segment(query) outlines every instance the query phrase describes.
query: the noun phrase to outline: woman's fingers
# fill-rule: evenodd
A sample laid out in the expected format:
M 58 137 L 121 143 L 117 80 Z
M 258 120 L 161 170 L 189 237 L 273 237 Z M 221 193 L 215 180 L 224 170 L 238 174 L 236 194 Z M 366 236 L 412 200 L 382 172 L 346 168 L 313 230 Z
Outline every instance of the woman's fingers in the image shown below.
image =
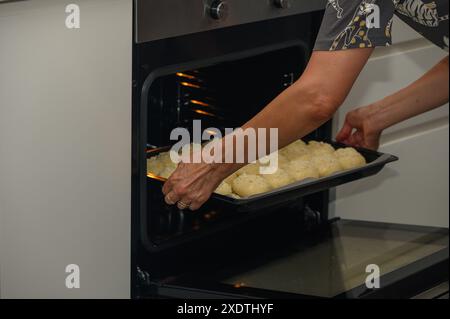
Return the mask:
M 177 204 L 178 209 L 183 210 L 190 209 L 190 208 L 192 204 L 187 200 L 180 200 Z
M 167 194 L 164 199 L 166 203 L 167 204 L 171 206 L 175 205 L 176 204 L 180 201 L 180 197 L 174 192 L 171 192 Z
M 165 195 L 169 194 L 172 190 L 173 187 L 173 183 L 171 178 L 169 178 L 164 185 L 162 190 L 164 195 Z
M 343 142 L 347 141 L 350 137 L 353 130 L 353 127 L 348 123 L 350 122 L 346 121 L 343 127 L 336 137 L 336 140 L 339 142 Z
M 206 203 L 210 196 L 220 183 L 223 178 L 210 164 L 203 163 L 201 164 L 180 164 L 164 185 L 162 190 L 167 204 L 172 206 L 176 205 L 181 210 L 198 210 L 202 205 Z

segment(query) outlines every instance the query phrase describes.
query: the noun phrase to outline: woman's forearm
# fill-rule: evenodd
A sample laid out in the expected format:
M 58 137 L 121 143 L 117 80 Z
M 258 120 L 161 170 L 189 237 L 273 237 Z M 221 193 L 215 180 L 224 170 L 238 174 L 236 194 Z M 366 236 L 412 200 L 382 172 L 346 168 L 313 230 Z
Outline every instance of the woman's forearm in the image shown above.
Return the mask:
M 404 89 L 373 104 L 372 118 L 370 120 L 372 124 L 377 130 L 382 131 L 396 124 L 441 106 L 449 101 L 449 62 L 448 57 L 440 62 L 421 78 Z
M 295 140 L 305 136 L 328 121 L 345 99 L 370 55 L 374 49 L 359 49 L 336 52 L 315 52 L 312 57 L 308 66 L 301 78 L 293 85 L 281 94 L 260 113 L 243 126 L 243 129 L 265 129 L 278 128 L 278 148 L 282 148 Z M 243 164 L 234 163 L 234 164 L 219 165 L 219 169 L 226 176 L 239 169 Z M 265 145 L 270 146 L 272 141 L 267 140 Z
M 241 137 L 240 134 L 246 134 L 248 130 L 254 130 L 265 129 L 266 133 L 263 138 L 266 137 L 266 142 L 265 155 L 267 155 L 274 142 L 269 138 L 271 137 L 269 133 L 271 128 L 277 128 L 278 133 L 277 148 L 282 148 L 297 139 L 306 135 L 324 123 L 329 119 L 330 115 L 329 107 L 323 101 L 322 111 L 317 101 L 317 97 L 299 83 L 296 83 L 281 94 L 274 100 L 260 113 L 243 126 L 241 132 L 236 132 L 232 135 L 225 137 L 227 142 L 223 143 L 223 158 L 232 144 L 234 154 L 238 153 L 237 140 L 239 138 L 244 141 L 245 154 L 243 156 L 245 163 L 251 162 L 248 140 Z M 218 166 L 223 173 L 224 178 L 246 164 L 236 161 Z M 256 133 L 256 146 L 258 146 L 260 141 L 261 136 Z M 252 144 L 252 150 L 259 154 L 259 150 L 255 149 Z

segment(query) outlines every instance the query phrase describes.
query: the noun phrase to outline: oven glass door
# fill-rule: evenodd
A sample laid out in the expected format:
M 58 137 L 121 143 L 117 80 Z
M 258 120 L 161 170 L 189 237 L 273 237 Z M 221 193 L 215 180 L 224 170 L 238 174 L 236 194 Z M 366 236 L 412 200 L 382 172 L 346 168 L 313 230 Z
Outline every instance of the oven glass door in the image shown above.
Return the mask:
M 314 236 L 293 235 L 274 231 L 270 233 L 255 246 L 251 239 L 247 244 L 234 242 L 230 245 L 213 248 L 207 256 L 201 256 L 205 251 L 195 253 L 190 257 L 197 261 L 196 270 L 158 283 L 154 283 L 153 290 L 157 295 L 164 297 L 197 298 L 243 297 L 260 298 L 307 298 L 311 297 L 328 298 L 411 298 L 448 280 L 448 230 L 432 228 L 350 221 L 340 221 L 334 222 Z M 379 286 L 376 277 L 378 270 L 380 275 Z

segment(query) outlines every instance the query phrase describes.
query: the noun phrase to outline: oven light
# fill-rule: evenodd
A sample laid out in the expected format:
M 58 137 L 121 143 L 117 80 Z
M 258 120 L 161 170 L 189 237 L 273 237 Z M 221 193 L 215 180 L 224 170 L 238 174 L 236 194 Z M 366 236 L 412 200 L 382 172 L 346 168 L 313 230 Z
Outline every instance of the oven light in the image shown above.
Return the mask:
M 246 286 L 245 283 L 238 283 L 234 285 L 234 288 L 238 288 L 236 289 L 241 288 L 242 288 Z
M 209 130 L 204 131 L 210 135 L 210 136 L 214 136 L 218 135 L 218 132 L 217 131 Z
M 197 85 L 187 82 L 181 82 L 180 84 L 183 86 L 193 88 L 199 89 L 202 87 L 198 85 Z
M 214 114 L 200 110 L 196 109 L 198 110 L 193 110 L 194 112 L 198 114 L 203 115 L 214 117 L 215 117 L 215 114 Z
M 196 77 L 185 73 L 184 73 L 179 72 L 175 74 L 179 77 L 181 77 L 186 78 L 191 80 L 196 79 Z
M 190 100 L 191 103 L 197 105 L 205 107 L 211 107 L 211 105 L 207 103 L 201 101 L 195 100 Z
M 161 181 L 165 182 L 167 180 L 165 179 L 160 177 L 152 173 L 148 173 L 147 176 L 148 177 L 152 179 Z

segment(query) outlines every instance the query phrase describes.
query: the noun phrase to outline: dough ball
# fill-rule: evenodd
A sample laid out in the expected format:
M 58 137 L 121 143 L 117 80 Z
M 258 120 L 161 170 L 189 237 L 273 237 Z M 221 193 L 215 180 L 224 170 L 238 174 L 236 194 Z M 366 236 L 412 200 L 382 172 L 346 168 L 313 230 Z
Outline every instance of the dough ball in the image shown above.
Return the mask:
M 367 164 L 366 160 L 365 159 L 356 149 L 352 148 L 343 148 L 343 149 L 336 150 L 335 155 L 338 159 L 343 169 L 348 170 L 356 168 L 361 167 Z
M 312 162 L 319 172 L 320 177 L 326 177 L 343 170 L 343 169 L 337 157 L 336 157 L 332 154 L 328 154 L 324 155 L 318 156 L 313 157 Z
M 290 160 L 286 157 L 279 153 L 278 156 L 278 162 L 280 167 L 283 167 L 289 164 L 290 162 Z
M 308 146 L 309 151 L 310 151 L 313 156 L 319 156 L 323 155 L 332 154 L 336 151 L 335 150 L 330 144 L 322 142 L 312 141 L 311 141 Z
M 159 156 L 155 156 L 148 159 L 147 160 L 147 172 L 148 174 L 152 174 L 158 176 L 165 168 L 165 164 L 160 160 Z
M 367 164 L 365 158 L 360 155 L 354 155 L 356 156 L 341 157 L 340 156 L 339 161 L 341 165 L 344 170 L 348 170 L 358 168 L 366 165 Z
M 172 162 L 171 153 L 169 152 L 164 152 L 166 153 L 162 153 L 159 155 L 159 159 L 163 164 L 166 168 L 169 167 L 173 168 L 178 166 L 178 163 L 173 161 Z
M 345 157 L 357 155 L 360 155 L 360 153 L 355 149 L 351 147 L 347 147 L 349 148 L 341 148 L 337 150 L 336 149 L 335 156 L 339 158 L 340 157 Z
M 280 168 L 279 168 L 276 173 L 263 175 L 262 176 L 269 184 L 273 189 L 281 188 L 282 187 L 290 184 L 294 182 L 293 178 L 284 170 Z
M 238 177 L 236 173 L 235 173 L 231 175 L 224 180 L 224 182 L 229 183 L 227 184 L 232 185 L 233 181 Z
M 302 140 L 300 139 L 296 141 L 289 145 L 293 147 L 298 147 L 302 148 L 303 147 L 307 147 L 307 144 Z
M 147 173 L 149 173 L 166 179 L 170 177 L 176 169 L 178 165 L 172 161 L 170 157 L 170 153 L 162 153 L 157 156 L 151 158 L 147 160 Z
M 240 176 L 234 180 L 232 190 L 238 195 L 242 197 L 248 197 L 259 194 L 267 192 L 271 190 L 269 183 L 262 177 L 257 175 L 249 175 L 245 174 Z
M 277 152 L 278 154 L 278 161 L 276 169 L 277 168 L 278 169 L 286 167 L 289 163 L 291 161 L 284 156 Z M 274 165 L 274 163 L 270 161 L 270 158 L 271 157 L 267 156 L 258 161 L 260 168 L 268 168 L 271 166 L 269 165 Z M 261 174 L 261 169 L 258 173 L 258 174 L 263 175 L 265 174 Z M 275 159 L 271 159 L 273 162 L 274 160 Z
M 319 173 L 315 166 L 309 161 L 301 159 L 297 159 L 289 164 L 287 169 L 289 174 L 297 181 L 301 181 L 310 178 L 320 178 Z
M 257 163 L 252 163 L 242 168 L 238 171 L 236 173 L 237 176 L 245 175 L 259 175 L 260 173 L 260 165 Z
M 233 192 L 231 186 L 226 182 L 222 182 L 216 190 L 215 193 L 222 195 L 227 196 L 231 195 Z
M 233 193 L 228 196 L 234 199 L 240 199 L 242 198 L 238 195 L 234 193 Z
M 308 154 L 300 156 L 301 157 L 297 158 L 297 160 L 310 161 L 312 161 L 312 159 L 314 156 L 313 154 L 309 153 Z
M 283 156 L 292 161 L 297 159 L 309 153 L 308 147 L 307 146 L 303 141 L 299 140 L 280 150 L 280 152 Z

